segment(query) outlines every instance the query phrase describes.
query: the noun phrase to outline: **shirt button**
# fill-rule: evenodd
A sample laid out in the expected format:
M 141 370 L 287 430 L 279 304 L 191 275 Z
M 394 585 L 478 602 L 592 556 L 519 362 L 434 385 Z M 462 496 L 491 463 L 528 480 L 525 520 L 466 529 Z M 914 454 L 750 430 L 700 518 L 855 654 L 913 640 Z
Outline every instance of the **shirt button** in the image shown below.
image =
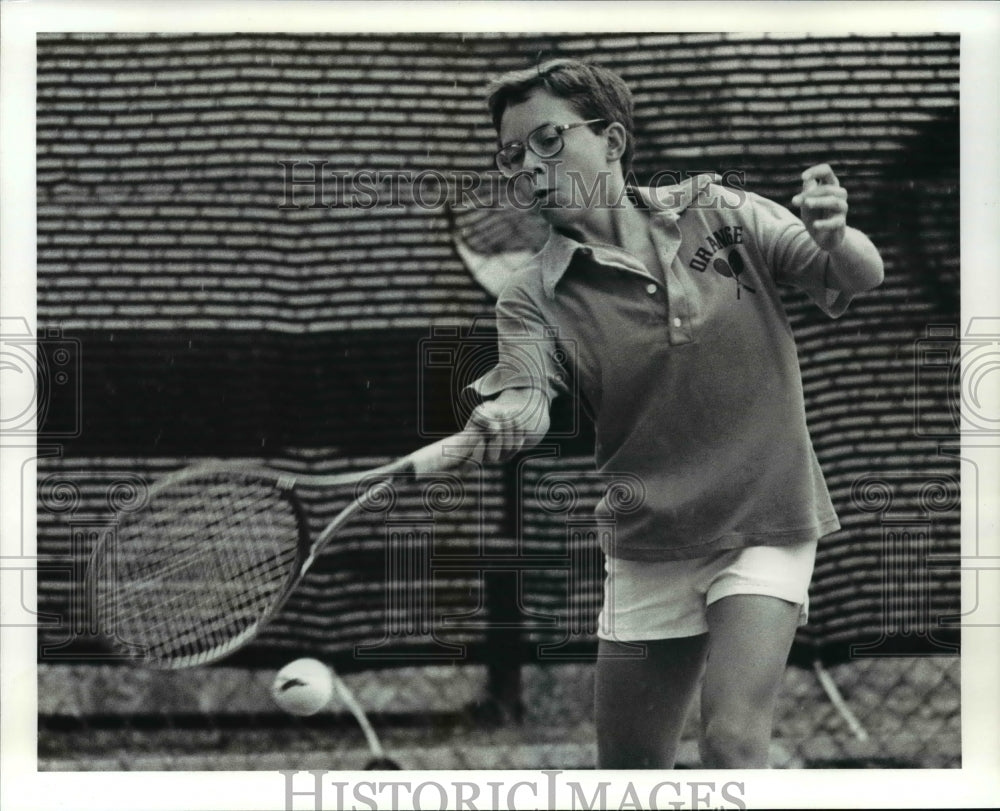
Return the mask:
M 673 325 L 678 328 L 682 326 L 682 321 L 680 317 L 675 317 L 673 320 Z
M 654 295 L 657 291 L 657 287 L 654 283 L 647 284 L 646 290 L 649 295 Z

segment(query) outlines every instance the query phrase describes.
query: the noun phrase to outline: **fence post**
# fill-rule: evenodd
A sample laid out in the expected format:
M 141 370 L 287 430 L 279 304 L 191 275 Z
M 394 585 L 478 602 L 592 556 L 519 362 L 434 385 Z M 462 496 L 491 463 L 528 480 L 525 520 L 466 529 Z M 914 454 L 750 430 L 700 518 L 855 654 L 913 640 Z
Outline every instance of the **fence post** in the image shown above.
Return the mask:
M 489 624 L 486 633 L 487 699 L 479 711 L 486 716 L 481 720 L 502 723 L 522 720 L 524 712 L 522 692 L 522 663 L 525 649 L 522 639 L 523 631 L 519 600 L 522 574 L 520 570 L 496 570 L 484 568 L 484 597 Z M 520 551 L 517 502 L 520 497 L 517 464 L 513 460 L 503 466 L 503 515 L 502 538 L 514 539 L 516 548 Z

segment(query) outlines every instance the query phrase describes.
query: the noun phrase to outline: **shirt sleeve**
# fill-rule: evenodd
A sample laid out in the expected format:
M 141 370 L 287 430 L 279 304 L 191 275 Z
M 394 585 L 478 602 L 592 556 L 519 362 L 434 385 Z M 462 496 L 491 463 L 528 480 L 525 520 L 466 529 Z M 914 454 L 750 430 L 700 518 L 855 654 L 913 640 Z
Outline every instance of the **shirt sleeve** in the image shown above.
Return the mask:
M 471 391 L 485 399 L 494 397 L 507 389 L 528 388 L 543 392 L 550 402 L 557 396 L 567 391 L 566 374 L 558 341 L 558 329 L 546 323 L 536 306 L 519 291 L 509 292 L 509 286 L 496 305 L 496 324 L 498 336 L 498 361 L 494 367 L 466 387 L 465 392 Z
M 820 309 L 833 319 L 845 313 L 854 295 L 826 285 L 828 255 L 814 242 L 801 219 L 780 204 L 756 194 L 748 192 L 753 218 L 754 232 L 765 261 L 777 283 L 802 289 Z

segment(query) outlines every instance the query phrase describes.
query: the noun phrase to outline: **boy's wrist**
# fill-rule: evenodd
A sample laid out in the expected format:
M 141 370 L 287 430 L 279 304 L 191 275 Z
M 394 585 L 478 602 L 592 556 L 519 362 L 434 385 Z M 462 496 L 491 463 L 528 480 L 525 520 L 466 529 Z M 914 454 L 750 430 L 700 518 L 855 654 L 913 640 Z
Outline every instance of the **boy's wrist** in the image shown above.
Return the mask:
M 839 244 L 835 247 L 825 251 L 827 258 L 825 274 L 825 286 L 831 289 L 837 289 L 849 292 L 860 292 L 871 289 L 881 284 L 883 277 L 882 260 L 874 246 L 859 232 L 848 228 Z

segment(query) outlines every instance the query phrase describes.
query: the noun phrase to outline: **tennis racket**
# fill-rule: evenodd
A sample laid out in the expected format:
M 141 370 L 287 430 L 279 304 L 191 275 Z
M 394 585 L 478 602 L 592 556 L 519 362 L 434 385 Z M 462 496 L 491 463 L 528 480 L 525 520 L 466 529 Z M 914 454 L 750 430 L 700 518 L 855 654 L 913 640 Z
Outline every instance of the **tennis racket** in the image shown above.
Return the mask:
M 368 471 L 322 476 L 300 476 L 263 467 L 239 466 L 223 462 L 210 462 L 183 469 L 150 486 L 147 502 L 138 510 L 120 514 L 117 532 L 108 533 L 91 554 L 86 587 L 99 632 L 115 650 L 131 655 L 139 664 L 156 669 L 178 669 L 207 664 L 222 659 L 249 643 L 279 610 L 304 577 L 316 558 L 358 510 L 378 503 L 388 481 L 395 477 L 429 475 L 457 467 L 470 458 L 481 437 L 473 431 L 465 431 L 420 449 L 392 463 Z M 356 485 L 354 498 L 312 541 L 295 488 L 300 484 L 323 487 Z

